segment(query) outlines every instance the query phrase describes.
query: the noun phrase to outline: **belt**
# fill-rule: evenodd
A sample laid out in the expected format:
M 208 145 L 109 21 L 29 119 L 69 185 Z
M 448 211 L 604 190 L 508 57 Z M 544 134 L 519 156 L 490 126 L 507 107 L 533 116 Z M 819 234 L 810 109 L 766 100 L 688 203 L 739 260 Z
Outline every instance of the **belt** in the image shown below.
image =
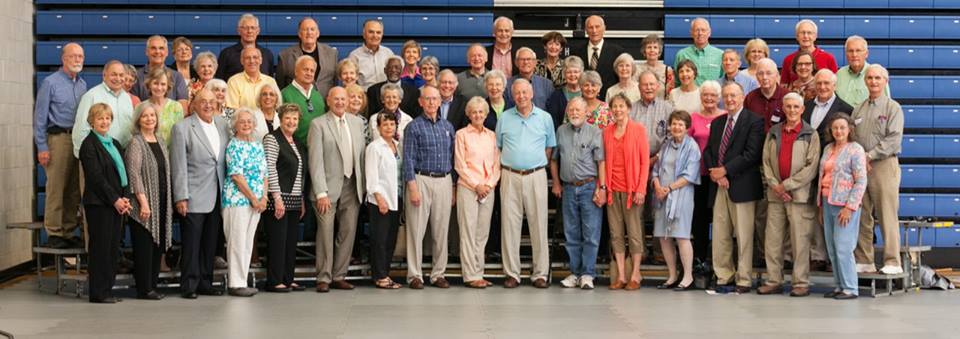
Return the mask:
M 528 175 L 543 169 L 546 167 L 542 166 L 531 169 L 523 170 L 516 169 L 506 166 L 501 166 L 501 168 L 520 175 Z
M 584 185 L 595 181 L 595 177 L 591 177 L 589 178 L 574 182 L 566 182 L 563 184 L 571 185 L 579 187 Z
M 450 174 L 448 173 L 450 172 L 431 172 L 427 171 L 415 170 L 415 174 L 436 178 L 440 178 L 445 177 Z
M 65 128 L 57 126 L 52 126 L 47 128 L 47 134 L 50 135 L 61 134 L 63 133 L 72 134 L 72 128 Z

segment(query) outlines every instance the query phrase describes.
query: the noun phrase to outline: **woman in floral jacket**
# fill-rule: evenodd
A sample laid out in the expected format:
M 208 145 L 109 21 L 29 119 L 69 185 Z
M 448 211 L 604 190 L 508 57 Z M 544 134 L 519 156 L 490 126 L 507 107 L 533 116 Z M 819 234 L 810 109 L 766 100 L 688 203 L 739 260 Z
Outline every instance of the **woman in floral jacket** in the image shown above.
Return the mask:
M 851 141 L 854 137 L 854 122 L 848 114 L 838 113 L 828 124 L 831 133 L 827 135 L 828 144 L 823 151 L 820 164 L 818 204 L 822 207 L 821 212 L 828 254 L 834 268 L 833 274 L 836 288 L 823 297 L 841 300 L 858 298 L 858 291 L 856 265 L 853 254 L 858 238 L 861 200 L 865 192 L 867 181 L 866 159 L 863 147 L 855 142 Z

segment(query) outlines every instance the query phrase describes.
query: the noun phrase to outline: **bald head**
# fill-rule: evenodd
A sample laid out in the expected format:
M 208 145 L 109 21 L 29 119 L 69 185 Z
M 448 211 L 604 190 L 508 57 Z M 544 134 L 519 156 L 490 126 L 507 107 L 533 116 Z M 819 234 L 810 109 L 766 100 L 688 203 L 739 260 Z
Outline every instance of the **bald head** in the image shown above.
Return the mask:
M 327 95 L 326 102 L 330 109 L 330 112 L 334 113 L 336 117 L 340 117 L 344 114 L 347 107 L 348 101 L 348 95 L 346 89 L 337 85 L 336 87 L 331 88 Z
M 600 43 L 603 39 L 605 32 L 606 28 L 604 20 L 601 16 L 593 15 L 588 17 L 585 21 L 585 29 L 589 40 L 592 44 L 596 44 Z
M 197 114 L 199 118 L 207 122 L 211 121 L 213 116 L 216 111 L 218 105 L 218 101 L 215 94 L 209 89 L 203 87 L 195 96 L 191 103 L 192 109 Z
M 244 72 L 252 76 L 259 74 L 262 61 L 262 55 L 258 48 L 252 45 L 243 49 L 241 53 L 241 62 L 244 68 Z
M 772 59 L 764 58 L 757 62 L 757 66 L 756 77 L 760 87 L 764 92 L 765 94 L 772 95 L 772 92 L 775 91 L 780 79 L 779 78 L 779 74 L 776 63 Z
M 831 70 L 824 68 L 817 72 L 814 79 L 814 83 L 817 94 L 817 99 L 821 102 L 827 102 L 834 96 L 836 85 L 837 77 Z

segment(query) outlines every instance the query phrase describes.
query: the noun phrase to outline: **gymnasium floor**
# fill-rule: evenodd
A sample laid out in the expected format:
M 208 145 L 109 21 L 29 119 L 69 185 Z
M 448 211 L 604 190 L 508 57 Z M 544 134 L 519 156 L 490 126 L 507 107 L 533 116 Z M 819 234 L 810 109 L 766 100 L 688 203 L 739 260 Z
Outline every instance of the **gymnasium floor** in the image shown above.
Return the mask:
M 818 294 L 798 299 L 785 296 L 731 295 L 708 295 L 702 291 L 681 292 L 661 291 L 646 286 L 637 292 L 609 291 L 604 286 L 592 291 L 570 290 L 555 285 L 546 290 L 533 289 L 527 282 L 518 289 L 508 290 L 498 286 L 484 290 L 467 289 L 456 284 L 448 290 L 439 289 L 383 291 L 366 284 L 354 290 L 317 294 L 311 290 L 289 294 L 262 293 L 252 298 L 204 297 L 192 301 L 173 296 L 161 301 L 144 301 L 126 298 L 118 305 L 95 305 L 71 296 L 59 296 L 36 290 L 36 281 L 31 278 L 0 290 L 0 330 L 12 333 L 17 338 L 409 338 L 693 338 L 697 339 L 738 338 L 909 338 L 938 339 L 957 338 L 960 328 L 957 318 L 960 296 L 957 292 L 923 291 L 873 299 L 868 297 L 852 301 L 825 300 Z M 119 296 L 131 296 L 132 291 L 119 291 Z

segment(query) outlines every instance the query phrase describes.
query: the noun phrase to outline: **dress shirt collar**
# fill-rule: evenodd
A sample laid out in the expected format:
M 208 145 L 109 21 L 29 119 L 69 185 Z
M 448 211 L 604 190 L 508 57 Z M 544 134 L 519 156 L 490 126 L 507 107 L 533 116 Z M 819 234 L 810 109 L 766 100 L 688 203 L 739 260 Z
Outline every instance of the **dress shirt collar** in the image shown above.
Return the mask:
M 371 55 L 375 55 L 382 50 L 382 46 L 377 44 L 376 49 L 372 49 L 370 48 L 364 43 L 362 46 L 364 52 Z
M 594 48 L 598 48 L 601 55 L 603 51 L 604 39 L 601 39 L 599 43 L 595 44 L 591 43 L 593 42 L 588 41 L 588 55 L 592 55 L 593 51 Z
M 785 120 L 783 127 L 783 132 L 788 133 L 796 133 L 800 130 L 802 126 L 802 122 L 798 122 L 792 129 Z
M 241 73 L 246 81 L 250 83 L 257 83 L 262 79 L 263 75 L 258 70 L 257 74 L 257 78 L 255 79 L 251 77 L 250 76 L 246 71 L 241 72 Z
M 496 46 L 494 46 L 494 51 L 502 55 L 508 55 L 512 54 L 510 53 L 512 49 L 512 45 L 513 44 L 507 46 L 507 48 L 503 49 L 502 49 Z
M 834 92 L 826 102 L 821 102 L 819 101 L 819 97 L 815 97 L 814 100 L 815 104 L 820 107 L 829 107 L 832 105 L 836 98 L 836 94 Z
M 307 100 L 310 100 L 310 95 L 311 91 L 313 88 L 313 84 L 311 84 L 306 88 L 302 87 L 297 81 L 293 81 L 292 84 Z

